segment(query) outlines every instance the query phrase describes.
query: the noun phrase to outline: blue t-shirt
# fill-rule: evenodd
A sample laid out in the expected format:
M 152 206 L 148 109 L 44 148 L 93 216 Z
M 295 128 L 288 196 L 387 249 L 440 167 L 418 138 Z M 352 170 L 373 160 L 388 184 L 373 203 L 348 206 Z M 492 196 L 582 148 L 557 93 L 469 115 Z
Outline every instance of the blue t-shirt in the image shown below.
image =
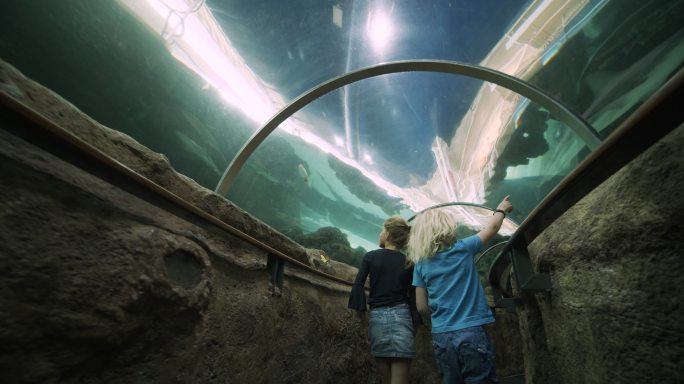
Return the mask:
M 474 260 L 474 255 L 484 247 L 479 236 L 475 235 L 457 241 L 448 249 L 437 253 L 432 257 L 418 262 L 414 267 L 413 286 L 427 288 L 429 306 L 431 310 L 432 333 L 439 333 L 450 332 L 465 328 L 491 323 L 495 321 L 487 300 L 483 287 L 479 279 Z

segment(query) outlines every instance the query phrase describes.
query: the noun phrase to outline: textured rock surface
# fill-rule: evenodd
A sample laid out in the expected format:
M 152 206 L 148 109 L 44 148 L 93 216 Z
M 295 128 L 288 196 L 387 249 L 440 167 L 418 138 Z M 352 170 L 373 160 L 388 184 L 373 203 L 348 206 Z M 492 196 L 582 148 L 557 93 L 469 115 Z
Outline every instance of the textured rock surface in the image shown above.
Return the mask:
M 0 336 L 0 382 L 10 383 L 376 383 L 377 377 L 364 331 L 356 319 L 346 308 L 349 288 L 287 263 L 284 294 L 280 299 L 268 295 L 265 268 L 266 252 L 201 220 L 164 207 L 135 189 L 121 189 L 110 184 L 107 172 L 88 173 L 8 132 L 32 136 L 25 123 L 4 109 L 0 115 L 0 185 Z M 167 189 L 269 245 L 308 264 L 308 251 L 218 196 L 173 171 L 166 160 L 122 134 L 98 125 L 66 102 L 3 64 L 0 68 L 0 90 L 50 116 L 52 120 Z M 418 333 L 420 358 L 414 362 L 412 373 L 415 382 L 437 380 L 428 334 L 423 329 Z M 349 280 L 356 269 L 339 263 L 315 266 Z
M 534 260 L 540 269 L 551 272 L 554 287 L 550 293 L 526 297 L 525 309 L 521 314 L 521 329 L 524 341 L 527 377 L 534 383 L 680 383 L 684 381 L 681 368 L 684 364 L 684 310 L 680 288 L 684 283 L 684 244 L 682 240 L 684 209 L 684 200 L 680 197 L 684 175 L 684 129 L 680 126 L 593 191 L 566 213 L 533 242 L 530 248 Z

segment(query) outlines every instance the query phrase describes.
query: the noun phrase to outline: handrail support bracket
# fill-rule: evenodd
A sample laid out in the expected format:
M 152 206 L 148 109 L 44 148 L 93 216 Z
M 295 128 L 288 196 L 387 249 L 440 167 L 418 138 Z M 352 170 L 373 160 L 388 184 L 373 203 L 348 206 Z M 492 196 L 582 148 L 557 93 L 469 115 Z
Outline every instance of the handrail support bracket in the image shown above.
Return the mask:
M 510 255 L 513 266 L 513 271 L 518 287 L 522 291 L 530 291 L 534 292 L 545 291 L 550 291 L 552 288 L 551 276 L 547 273 L 535 273 L 526 246 L 524 246 L 513 244 Z

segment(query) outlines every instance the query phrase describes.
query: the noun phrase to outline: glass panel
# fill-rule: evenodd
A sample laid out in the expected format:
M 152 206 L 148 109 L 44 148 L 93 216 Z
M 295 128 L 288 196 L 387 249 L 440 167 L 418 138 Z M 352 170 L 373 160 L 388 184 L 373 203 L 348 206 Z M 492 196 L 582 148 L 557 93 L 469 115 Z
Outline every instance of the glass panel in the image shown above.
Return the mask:
M 684 61 L 684 2 L 677 0 L 623 0 L 619 1 L 591 1 L 567 25 L 553 42 L 547 46 L 536 69 L 528 76 L 521 76 L 559 99 L 590 122 L 603 137 L 607 137 L 613 130 L 681 68 Z
M 483 204 L 494 208 L 506 195 L 511 195 L 515 209 L 511 216 L 520 222 L 564 179 L 590 152 L 585 144 L 572 129 L 560 121 L 543 108 L 522 98 L 517 105 L 506 130 L 510 134 L 501 149 L 495 147 L 496 152 L 490 156 L 497 159 L 487 182 L 487 197 Z
M 158 36 L 117 3 L 109 0 L 77 1 L 48 0 L 44 1 L 4 1 L 0 15 L 0 58 L 16 67 L 26 75 L 53 90 L 100 123 L 129 135 L 144 145 L 167 156 L 175 169 L 194 179 L 205 187 L 213 189 L 230 161 L 259 124 L 234 105 L 225 102 L 208 83 L 173 57 Z
M 684 64 L 684 2 L 677 0 L 560 0 L 369 2 L 350 0 L 333 1 L 105 0 L 6 0 L 0 13 L 0 58 L 54 91 L 106 126 L 124 132 L 153 150 L 167 155 L 174 168 L 213 190 L 223 172 L 250 136 L 288 103 L 311 88 L 350 71 L 389 61 L 413 59 L 453 60 L 491 68 L 530 82 L 558 99 L 589 121 L 604 138 L 658 89 Z M 341 88 L 311 103 L 280 126 L 245 165 L 228 195 L 241 207 L 295 237 L 334 227 L 337 232 L 323 231 L 318 238 L 348 239 L 349 248 L 375 246 L 380 224 L 390 214 L 408 217 L 429 206 L 456 200 L 493 207 L 508 193 L 517 209 L 510 217 L 520 223 L 589 152 L 577 134 L 539 106 L 498 86 L 451 74 L 412 72 L 375 77 Z
M 478 63 L 484 59 L 530 2 L 526 0 L 430 1 L 405 2 L 344 0 L 340 1 L 237 1 L 207 0 L 206 4 L 233 45 L 255 73 L 290 99 L 324 81 L 363 67 L 384 62 L 412 59 L 436 59 Z
M 325 95 L 305 107 L 283 123 L 257 149 L 244 167 L 227 195 L 232 201 L 283 232 L 299 237 L 315 233 L 326 227 L 334 227 L 347 237 L 351 248 L 375 246 L 381 223 L 389 216 L 398 215 L 406 218 L 439 202 L 452 201 L 469 202 L 495 207 L 505 195 L 512 195 L 516 209 L 509 217 L 520 223 L 559 181 L 589 152 L 575 132 L 555 119 L 545 110 L 514 93 L 495 85 L 453 74 L 411 72 L 384 75 L 354 83 Z M 475 228 L 481 228 L 491 216 L 491 211 L 479 212 L 477 208 L 459 209 L 459 219 Z M 462 103 L 464 97 L 479 101 L 473 105 Z M 511 233 L 515 227 L 503 229 Z

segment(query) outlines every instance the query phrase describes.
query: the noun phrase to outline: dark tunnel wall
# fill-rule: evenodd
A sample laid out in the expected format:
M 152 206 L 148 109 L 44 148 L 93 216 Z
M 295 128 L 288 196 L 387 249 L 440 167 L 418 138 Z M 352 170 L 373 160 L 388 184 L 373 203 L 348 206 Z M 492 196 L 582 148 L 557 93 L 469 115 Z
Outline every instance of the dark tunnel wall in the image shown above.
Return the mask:
M 42 138 L 27 120 L 3 106 L 0 110 L 0 183 L 0 272 L 0 383 L 378 383 L 364 328 L 347 308 L 348 287 L 286 264 L 284 294 L 280 299 L 268 295 L 265 251 L 173 207 L 118 180 L 112 172 L 81 163 L 79 168 L 62 159 L 79 158 L 75 151 L 62 149 L 55 138 Z M 330 265 L 313 264 L 309 251 L 172 169 L 167 160 L 121 133 L 99 125 L 58 96 L 22 76 L 14 68 L 0 61 L 0 93 L 24 102 L 125 165 L 195 205 L 305 264 L 317 266 L 338 277 L 350 281 L 356 269 L 330 260 Z M 521 373 L 523 363 L 515 315 L 497 312 L 498 326 L 491 330 L 496 344 L 501 374 Z M 438 382 L 429 334 L 422 328 L 418 333 L 418 356 L 412 367 L 413 382 Z
M 268 295 L 265 251 L 176 209 L 133 188 L 121 188 L 112 172 L 85 171 L 60 158 L 71 158 L 69 151 L 60 151 L 54 138 L 42 141 L 28 122 L 3 106 L 0 110 L 0 158 L 2 162 L 0 208 L 0 383 L 286 383 L 365 382 L 375 374 L 360 324 L 345 307 L 349 288 L 288 265 L 284 295 L 279 299 Z M 172 169 L 167 160 L 120 133 L 101 126 L 49 91 L 21 77 L 14 69 L 0 61 L 0 90 L 27 102 L 131 168 L 283 252 L 306 261 L 306 250 Z M 350 267 L 332 262 L 327 272 L 349 280 Z M 422 368 L 422 374 L 429 376 L 431 369 Z
M 3 131 L 0 212 L 0 268 L 3 272 L 0 300 L 0 368 L 2 382 L 167 383 L 374 382 L 375 374 L 364 333 L 346 308 L 347 288 L 288 267 L 285 297 L 276 301 L 266 294 L 265 252 L 162 210 L 23 143 Z M 493 331 L 500 376 L 525 371 L 530 383 L 680 382 L 683 351 L 681 293 L 683 267 L 681 238 L 683 205 L 678 196 L 683 178 L 683 134 L 681 126 L 583 199 L 536 239 L 530 249 L 539 270 L 551 273 L 554 289 L 548 294 L 524 295 L 525 306 L 515 315 L 501 314 Z M 0 90 L 42 109 L 64 125 L 118 154 L 127 153 L 132 167 L 194 202 L 306 260 L 306 251 L 237 209 L 217 206 L 217 196 L 174 172 L 164 159 L 121 134 L 105 129 L 35 84 L 13 80 L 14 70 L 3 63 Z M 429 339 L 424 330 L 419 333 L 419 358 L 415 361 L 412 374 L 416 382 L 437 382 Z M 11 130 L 12 120 L 3 111 L 2 128 Z M 354 271 L 335 265 L 334 272 L 347 277 Z M 178 265 L 190 265 L 190 275 L 178 271 Z
M 684 201 L 681 196 L 684 173 L 684 127 L 680 126 L 590 193 L 543 232 L 531 245 L 529 250 L 538 268 L 551 274 L 554 289 L 548 294 L 525 295 L 524 308 L 519 313 L 528 382 L 568 384 L 582 383 L 682 383 L 684 378 L 681 368 L 684 364 L 684 311 L 681 288 L 684 283 L 684 244 L 682 240 L 684 209 Z

